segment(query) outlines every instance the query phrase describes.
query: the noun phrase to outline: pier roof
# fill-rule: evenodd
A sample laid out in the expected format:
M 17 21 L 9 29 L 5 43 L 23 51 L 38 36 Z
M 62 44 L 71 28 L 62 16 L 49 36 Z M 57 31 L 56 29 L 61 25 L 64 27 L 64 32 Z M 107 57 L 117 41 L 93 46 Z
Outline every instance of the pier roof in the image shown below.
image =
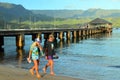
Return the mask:
M 107 24 L 112 25 L 112 23 L 105 20 L 103 19 L 97 18 L 93 20 L 88 23 L 94 25 L 99 24 Z

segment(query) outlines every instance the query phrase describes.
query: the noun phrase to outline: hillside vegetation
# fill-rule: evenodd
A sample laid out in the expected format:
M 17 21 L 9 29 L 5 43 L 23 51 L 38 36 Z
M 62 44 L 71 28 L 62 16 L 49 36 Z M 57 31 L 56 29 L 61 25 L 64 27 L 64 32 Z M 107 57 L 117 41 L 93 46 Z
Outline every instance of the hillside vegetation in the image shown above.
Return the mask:
M 79 27 L 92 20 L 99 17 L 109 21 L 112 23 L 113 23 L 113 27 L 120 27 L 120 10 L 112 10 L 96 9 L 80 10 L 29 10 L 25 9 L 22 5 L 18 5 L 9 3 L 4 3 L 0 2 L 0 29 L 12 29 L 16 28 L 18 29 L 23 28 L 27 29 L 31 28 L 35 28 L 48 27 L 46 28 L 55 27 Z

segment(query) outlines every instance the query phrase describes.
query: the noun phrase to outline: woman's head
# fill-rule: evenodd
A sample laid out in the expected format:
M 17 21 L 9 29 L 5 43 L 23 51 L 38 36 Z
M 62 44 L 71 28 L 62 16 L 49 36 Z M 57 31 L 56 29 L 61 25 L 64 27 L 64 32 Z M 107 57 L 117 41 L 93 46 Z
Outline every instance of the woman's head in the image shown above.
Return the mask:
M 52 41 L 54 40 L 54 35 L 52 34 L 49 35 L 49 40 Z
M 38 46 L 39 46 L 40 42 L 40 40 L 41 39 L 37 38 L 35 40 L 35 45 Z
M 35 42 L 39 42 L 40 44 L 40 40 L 41 39 L 37 38 L 36 37 Z

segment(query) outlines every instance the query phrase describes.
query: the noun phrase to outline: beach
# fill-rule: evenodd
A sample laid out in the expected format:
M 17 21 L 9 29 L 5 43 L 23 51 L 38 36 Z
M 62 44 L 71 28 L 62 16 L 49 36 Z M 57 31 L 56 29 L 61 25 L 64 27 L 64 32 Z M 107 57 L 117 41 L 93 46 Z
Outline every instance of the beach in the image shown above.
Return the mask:
M 40 73 L 41 74 L 41 78 L 39 79 L 34 75 L 34 76 L 31 75 L 29 71 L 30 70 L 26 70 L 24 69 L 18 68 L 11 66 L 4 65 L 0 65 L 0 80 L 81 80 L 81 79 L 74 78 L 65 76 L 59 76 L 57 75 L 53 76 L 48 74 Z

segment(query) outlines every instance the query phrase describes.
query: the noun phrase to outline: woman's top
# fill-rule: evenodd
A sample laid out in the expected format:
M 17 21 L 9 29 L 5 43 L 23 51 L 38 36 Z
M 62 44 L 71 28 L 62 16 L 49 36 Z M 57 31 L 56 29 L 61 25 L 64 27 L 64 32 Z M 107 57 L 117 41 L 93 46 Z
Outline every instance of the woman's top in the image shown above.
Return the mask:
M 46 47 L 46 52 L 45 50 L 46 56 L 53 56 L 55 54 L 54 47 L 54 43 L 49 41 L 47 41 L 46 44 L 45 49 Z
M 32 59 L 35 60 L 39 59 L 39 50 L 37 46 L 31 45 L 30 49 L 32 52 Z

